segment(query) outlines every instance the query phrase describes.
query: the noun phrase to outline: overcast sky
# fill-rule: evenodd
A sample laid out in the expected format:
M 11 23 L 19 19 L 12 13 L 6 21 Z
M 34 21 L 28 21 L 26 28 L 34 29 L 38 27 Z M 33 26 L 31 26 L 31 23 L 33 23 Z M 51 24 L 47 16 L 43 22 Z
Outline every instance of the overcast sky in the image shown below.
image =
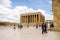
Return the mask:
M 19 23 L 20 21 L 20 14 L 22 14 L 32 12 L 36 12 L 36 11 L 40 12 L 44 15 L 46 20 L 53 20 L 53 17 L 51 9 L 52 11 L 52 1 L 50 0 L 0 0 L 0 21 L 9 22 L 14 22 Z

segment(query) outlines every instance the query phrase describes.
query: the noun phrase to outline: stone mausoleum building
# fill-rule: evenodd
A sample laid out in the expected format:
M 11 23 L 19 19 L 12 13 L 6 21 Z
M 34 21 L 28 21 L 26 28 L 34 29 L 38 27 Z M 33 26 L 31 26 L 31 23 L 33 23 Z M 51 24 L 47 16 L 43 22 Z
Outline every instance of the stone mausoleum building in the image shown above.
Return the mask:
M 56 30 L 60 31 L 60 0 L 52 0 L 52 6 L 54 18 L 54 24 L 55 30 Z
M 35 25 L 40 26 L 44 21 L 45 23 L 45 19 L 44 15 L 39 12 L 32 12 L 34 13 L 30 13 L 22 14 L 20 16 L 20 21 L 21 25 L 26 26 L 37 26 Z

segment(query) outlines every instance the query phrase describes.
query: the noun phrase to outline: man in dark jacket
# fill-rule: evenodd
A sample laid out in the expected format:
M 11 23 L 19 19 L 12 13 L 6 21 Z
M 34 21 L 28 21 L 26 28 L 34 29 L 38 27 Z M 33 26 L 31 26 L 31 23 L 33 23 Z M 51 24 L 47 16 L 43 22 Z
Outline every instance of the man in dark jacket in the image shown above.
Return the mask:
M 45 27 L 44 31 L 47 33 L 47 29 L 46 22 L 44 25 Z
M 44 23 L 42 23 L 42 34 L 43 34 L 45 26 L 44 27 Z

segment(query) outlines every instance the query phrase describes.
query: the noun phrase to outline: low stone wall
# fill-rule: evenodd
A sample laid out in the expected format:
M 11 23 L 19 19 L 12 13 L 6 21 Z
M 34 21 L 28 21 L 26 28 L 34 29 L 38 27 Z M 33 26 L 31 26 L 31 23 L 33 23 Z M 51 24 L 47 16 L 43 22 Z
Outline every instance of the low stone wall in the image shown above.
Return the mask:
M 54 30 L 60 32 L 60 27 L 54 27 Z

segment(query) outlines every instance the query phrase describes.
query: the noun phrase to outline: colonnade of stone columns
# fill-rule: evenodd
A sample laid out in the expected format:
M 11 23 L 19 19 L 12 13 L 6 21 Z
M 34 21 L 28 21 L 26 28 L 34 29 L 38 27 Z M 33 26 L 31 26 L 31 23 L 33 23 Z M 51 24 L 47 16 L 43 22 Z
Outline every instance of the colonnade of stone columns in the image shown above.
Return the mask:
M 32 23 L 41 22 L 37 20 L 41 19 L 40 18 L 40 17 L 37 13 L 36 15 L 30 15 L 22 16 L 22 19 L 23 23 Z M 38 16 L 37 17 L 37 15 L 38 15 Z

